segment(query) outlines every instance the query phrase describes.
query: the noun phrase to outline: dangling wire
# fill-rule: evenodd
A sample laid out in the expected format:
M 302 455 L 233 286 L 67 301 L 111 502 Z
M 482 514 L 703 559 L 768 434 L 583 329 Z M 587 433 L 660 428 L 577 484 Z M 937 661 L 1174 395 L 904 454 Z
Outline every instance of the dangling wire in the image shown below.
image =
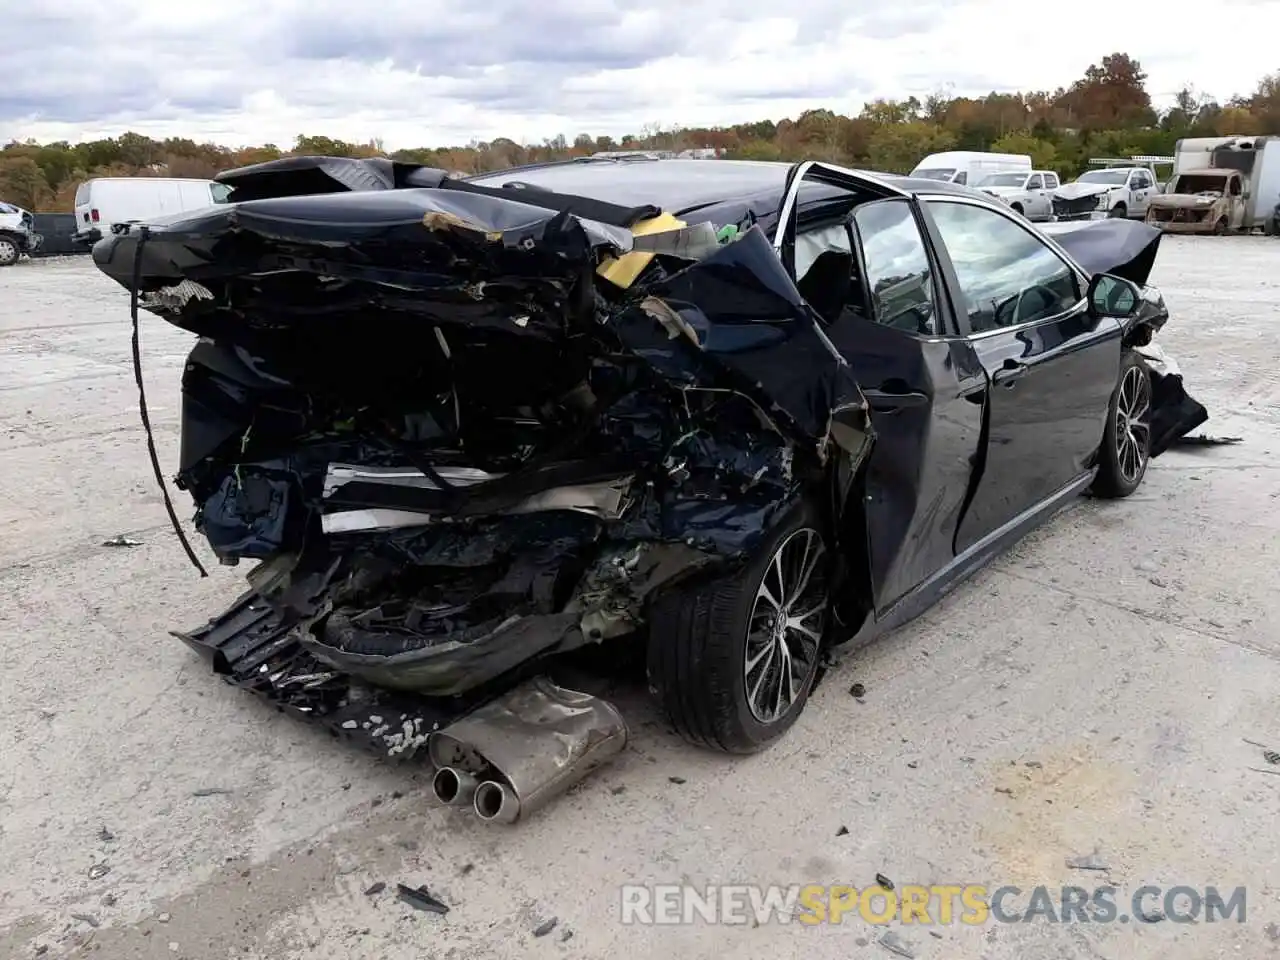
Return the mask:
M 141 224 L 137 229 L 139 233 L 134 255 L 131 290 L 132 354 L 134 373 L 139 393 L 139 412 L 146 436 L 153 471 L 163 497 L 165 506 L 174 530 L 188 557 L 203 578 L 208 574 L 195 553 L 183 530 L 171 501 L 163 476 L 155 444 L 153 431 L 147 408 L 140 353 L 139 293 L 140 289 L 143 249 L 149 237 L 149 228 Z

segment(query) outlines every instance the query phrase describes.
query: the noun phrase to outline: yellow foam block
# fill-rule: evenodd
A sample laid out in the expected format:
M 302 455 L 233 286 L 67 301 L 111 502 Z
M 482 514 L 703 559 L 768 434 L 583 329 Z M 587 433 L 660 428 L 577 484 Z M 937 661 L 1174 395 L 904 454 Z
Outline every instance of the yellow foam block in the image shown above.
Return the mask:
M 645 251 L 633 251 L 616 258 L 611 258 L 601 263 L 597 269 L 599 275 L 622 289 L 628 288 L 651 261 L 655 254 Z M 631 229 L 633 235 L 638 236 L 684 229 L 688 224 L 667 213 L 663 213 L 655 217 L 638 222 Z

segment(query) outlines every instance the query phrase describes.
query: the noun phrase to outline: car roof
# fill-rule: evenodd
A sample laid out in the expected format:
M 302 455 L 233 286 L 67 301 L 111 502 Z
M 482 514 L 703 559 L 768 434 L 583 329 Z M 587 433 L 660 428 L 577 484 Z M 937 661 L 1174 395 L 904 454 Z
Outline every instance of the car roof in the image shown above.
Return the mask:
M 634 207 L 655 205 L 676 216 L 736 203 L 775 208 L 782 202 L 788 172 L 794 165 L 786 162 L 679 158 L 613 160 L 593 158 L 530 165 L 468 177 L 468 182 L 493 187 L 520 182 L 548 191 Z M 910 193 L 950 193 L 990 201 L 986 195 L 964 186 L 926 179 L 869 171 L 854 171 Z M 818 201 L 837 196 L 843 192 L 815 182 L 802 187 L 802 199 Z

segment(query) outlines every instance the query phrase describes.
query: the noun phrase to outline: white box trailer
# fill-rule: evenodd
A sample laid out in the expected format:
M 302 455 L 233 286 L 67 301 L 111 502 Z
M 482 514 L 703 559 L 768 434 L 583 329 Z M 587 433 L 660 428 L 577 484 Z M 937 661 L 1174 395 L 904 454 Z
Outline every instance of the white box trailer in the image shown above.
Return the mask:
M 1246 232 L 1258 228 L 1274 232 L 1277 205 L 1280 201 L 1280 136 L 1229 136 L 1206 138 L 1187 138 L 1177 141 L 1175 148 L 1175 173 L 1213 168 L 1235 170 L 1242 175 L 1244 182 L 1244 214 L 1240 229 Z

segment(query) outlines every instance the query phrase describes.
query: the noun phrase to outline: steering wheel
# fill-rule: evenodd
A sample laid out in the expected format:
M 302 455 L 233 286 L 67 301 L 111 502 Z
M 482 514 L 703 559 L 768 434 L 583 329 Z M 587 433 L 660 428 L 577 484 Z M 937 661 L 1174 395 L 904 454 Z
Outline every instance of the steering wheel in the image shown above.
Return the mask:
M 995 312 L 996 327 L 1012 326 L 1026 321 L 1025 314 L 1030 311 L 1036 318 L 1058 301 L 1059 294 L 1044 284 L 1033 284 L 999 304 Z M 1024 305 L 1035 304 L 1038 300 L 1038 305 L 1033 307 L 1028 311 L 1024 311 Z

